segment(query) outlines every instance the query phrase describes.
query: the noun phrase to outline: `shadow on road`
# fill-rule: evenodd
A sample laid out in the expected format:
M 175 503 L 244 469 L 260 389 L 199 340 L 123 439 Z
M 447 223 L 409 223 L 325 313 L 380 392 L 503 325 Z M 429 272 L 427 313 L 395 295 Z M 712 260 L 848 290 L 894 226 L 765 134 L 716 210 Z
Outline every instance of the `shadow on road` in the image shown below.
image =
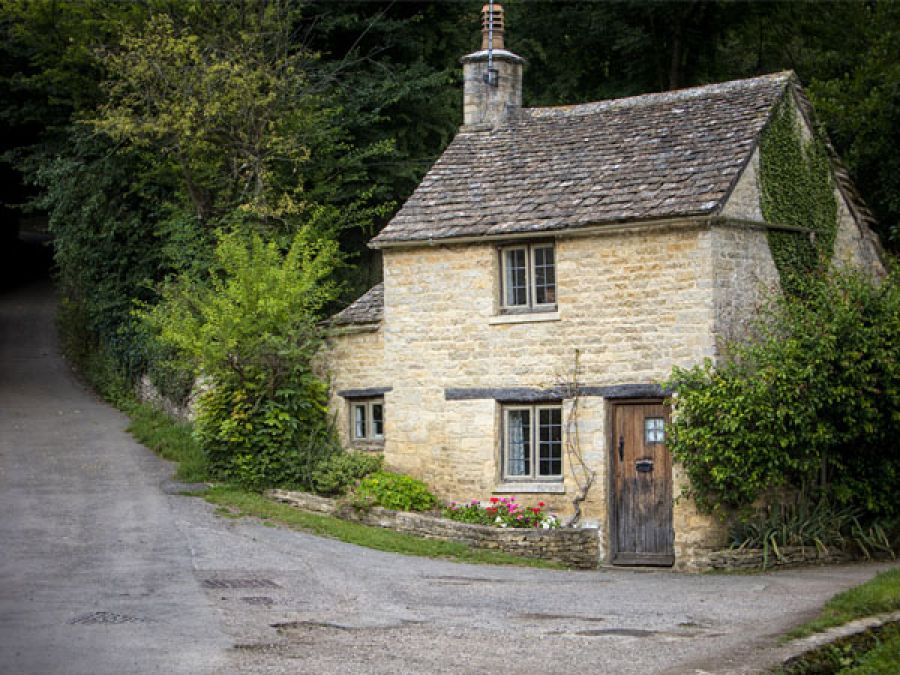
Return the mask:
M 51 242 L 52 238 L 50 234 L 22 231 L 17 238 L 11 237 L 0 242 L 0 293 L 17 289 L 35 282 L 50 279 L 53 262 Z

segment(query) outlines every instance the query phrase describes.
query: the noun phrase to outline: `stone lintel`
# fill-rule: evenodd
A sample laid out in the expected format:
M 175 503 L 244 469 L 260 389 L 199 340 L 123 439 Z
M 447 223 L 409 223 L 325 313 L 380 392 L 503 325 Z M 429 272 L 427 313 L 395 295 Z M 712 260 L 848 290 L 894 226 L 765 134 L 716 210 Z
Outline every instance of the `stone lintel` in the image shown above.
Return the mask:
M 392 386 L 387 386 L 383 387 L 374 387 L 354 389 L 341 390 L 337 392 L 338 396 L 348 399 L 357 398 L 367 398 L 382 395 L 392 390 Z
M 444 400 L 479 400 L 490 399 L 502 402 L 528 402 L 559 401 L 573 397 L 571 387 L 567 386 L 559 386 L 550 388 L 512 387 L 480 388 L 446 388 L 444 392 Z M 578 386 L 578 395 L 584 397 L 625 398 L 656 397 L 666 396 L 671 392 L 656 384 L 639 383 L 603 386 Z

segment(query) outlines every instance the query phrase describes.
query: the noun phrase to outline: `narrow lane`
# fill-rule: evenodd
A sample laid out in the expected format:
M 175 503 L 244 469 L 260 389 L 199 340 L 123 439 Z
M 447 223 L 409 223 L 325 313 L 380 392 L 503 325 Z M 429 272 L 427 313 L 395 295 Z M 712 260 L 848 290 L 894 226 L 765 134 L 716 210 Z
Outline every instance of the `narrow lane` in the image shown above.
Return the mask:
M 125 432 L 126 418 L 81 387 L 59 355 L 54 325 L 55 298 L 47 281 L 0 294 L 0 548 L 0 673 L 199 673 L 216 671 L 231 643 L 219 628 L 219 615 L 196 582 L 188 539 L 176 525 L 168 497 L 158 487 L 171 470 Z
M 888 565 L 854 565 L 748 576 L 684 575 L 663 571 L 608 570 L 576 572 L 466 565 L 378 552 L 250 521 L 221 518 L 203 500 L 167 494 L 161 489 L 172 468 L 125 434 L 126 419 L 80 386 L 58 354 L 53 324 L 54 300 L 50 285 L 43 283 L 0 294 L 0 673 L 486 673 L 513 670 L 518 673 L 759 673 L 760 651 L 774 645 L 780 632 L 810 616 L 830 595 L 867 579 Z

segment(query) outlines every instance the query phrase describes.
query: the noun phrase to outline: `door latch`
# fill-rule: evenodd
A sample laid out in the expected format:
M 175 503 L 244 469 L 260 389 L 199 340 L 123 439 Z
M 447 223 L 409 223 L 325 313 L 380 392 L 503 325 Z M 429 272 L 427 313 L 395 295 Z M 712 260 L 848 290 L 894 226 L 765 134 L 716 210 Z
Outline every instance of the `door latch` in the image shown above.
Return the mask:
M 623 434 L 619 438 L 618 447 L 619 457 L 620 461 L 624 461 L 624 447 L 625 443 Z

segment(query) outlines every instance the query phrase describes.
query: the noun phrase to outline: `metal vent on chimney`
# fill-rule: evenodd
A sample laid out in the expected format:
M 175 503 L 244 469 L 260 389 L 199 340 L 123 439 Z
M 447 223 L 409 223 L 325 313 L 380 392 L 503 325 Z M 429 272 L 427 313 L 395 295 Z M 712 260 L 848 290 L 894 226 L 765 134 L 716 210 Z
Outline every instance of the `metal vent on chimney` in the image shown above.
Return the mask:
M 499 73 L 493 64 L 493 48 L 504 49 L 504 16 L 502 6 L 493 2 L 483 6 L 481 14 L 482 18 L 482 49 L 488 50 L 488 60 L 487 69 L 484 75 L 484 82 L 490 86 L 497 87 L 499 83 Z

